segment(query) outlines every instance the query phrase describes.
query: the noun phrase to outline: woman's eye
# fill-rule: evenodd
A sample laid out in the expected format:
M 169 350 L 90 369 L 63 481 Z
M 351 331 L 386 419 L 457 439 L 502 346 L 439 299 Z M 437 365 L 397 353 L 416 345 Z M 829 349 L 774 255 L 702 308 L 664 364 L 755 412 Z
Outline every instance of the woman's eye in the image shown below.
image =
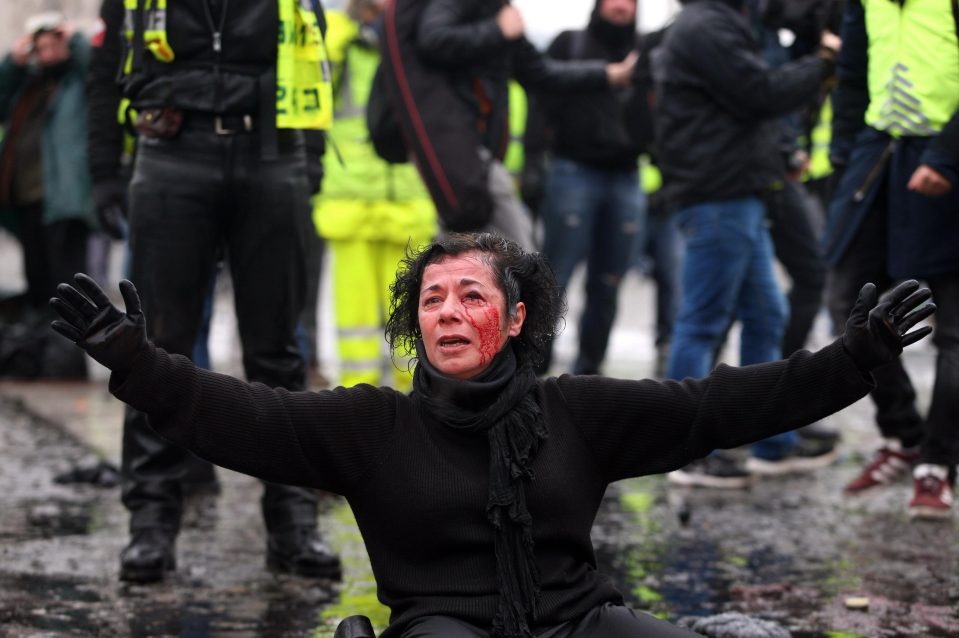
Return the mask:
M 423 305 L 426 306 L 435 305 L 433 304 L 439 303 L 440 299 L 437 297 L 431 297 L 424 300 Z
M 478 293 L 468 293 L 465 297 L 465 301 L 475 303 L 482 301 L 482 296 Z

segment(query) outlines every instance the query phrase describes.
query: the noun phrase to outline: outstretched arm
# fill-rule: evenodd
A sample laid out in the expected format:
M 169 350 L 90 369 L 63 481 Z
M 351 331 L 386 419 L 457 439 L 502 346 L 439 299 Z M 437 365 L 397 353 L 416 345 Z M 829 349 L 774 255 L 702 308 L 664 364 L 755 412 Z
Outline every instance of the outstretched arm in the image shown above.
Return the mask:
M 610 481 L 642 474 L 660 473 L 675 469 L 718 448 L 732 448 L 811 423 L 841 409 L 861 398 L 872 388 L 870 371 L 897 358 L 904 347 L 930 334 L 929 326 L 910 331 L 916 324 L 931 315 L 936 307 L 929 302 L 930 291 L 909 280 L 877 300 L 875 285 L 866 284 L 839 340 L 817 352 L 799 351 L 786 360 L 740 367 L 720 365 L 706 378 L 664 382 L 615 380 L 598 377 L 562 377 L 557 382 L 574 419 L 592 448 L 598 465 L 604 468 Z
M 387 448 L 394 432 L 396 404 L 400 394 L 367 386 L 314 393 L 275 389 L 197 368 L 186 357 L 169 354 L 148 342 L 139 300 L 133 284 L 126 280 L 119 284 L 127 312 L 118 310 L 94 281 L 81 273 L 75 280 L 76 287 L 61 283 L 51 303 L 61 318 L 51 326 L 112 371 L 109 388 L 117 397 L 149 415 L 149 424 L 165 438 L 218 465 L 278 483 L 315 487 L 342 494 L 347 493 Z

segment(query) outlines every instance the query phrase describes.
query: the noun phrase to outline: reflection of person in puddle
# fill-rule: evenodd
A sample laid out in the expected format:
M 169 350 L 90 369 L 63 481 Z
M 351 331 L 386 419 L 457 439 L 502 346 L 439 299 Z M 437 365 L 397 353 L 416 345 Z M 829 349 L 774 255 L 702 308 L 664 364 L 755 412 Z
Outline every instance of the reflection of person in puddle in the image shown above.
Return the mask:
M 928 291 L 909 281 L 877 300 L 875 286 L 865 286 L 840 339 L 816 353 L 802 351 L 785 360 L 740 368 L 721 365 L 706 379 L 658 382 L 583 376 L 537 379 L 532 371 L 559 320 L 562 304 L 549 268 L 539 255 L 526 253 L 510 241 L 488 235 L 449 235 L 409 258 L 393 287 L 393 309 L 386 331 L 391 344 L 415 349 L 418 358 L 411 395 L 366 385 L 315 392 L 289 392 L 198 369 L 185 357 L 167 354 L 146 340 L 138 297 L 131 282 L 120 282 L 127 313 L 115 308 L 92 279 L 78 274 L 75 287 L 61 283 L 52 302 L 63 318 L 52 326 L 112 370 L 110 389 L 118 397 L 150 415 L 150 423 L 160 434 L 214 463 L 270 481 L 314 487 L 346 495 L 366 543 L 381 599 L 393 612 L 385 637 L 584 636 L 690 635 L 685 631 L 624 606 L 621 594 L 596 568 L 589 531 L 608 483 L 623 478 L 670 471 L 719 447 L 734 447 L 817 420 L 863 397 L 871 388 L 870 370 L 899 356 L 903 347 L 928 334 L 931 328 L 906 331 L 933 312 Z

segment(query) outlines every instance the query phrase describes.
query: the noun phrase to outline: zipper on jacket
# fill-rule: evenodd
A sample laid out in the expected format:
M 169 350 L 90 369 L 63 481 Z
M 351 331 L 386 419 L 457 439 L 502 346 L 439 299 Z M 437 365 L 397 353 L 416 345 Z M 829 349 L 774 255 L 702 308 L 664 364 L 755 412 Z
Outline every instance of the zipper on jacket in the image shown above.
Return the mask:
M 859 203 L 863 201 L 867 193 L 875 182 L 883 172 L 897 145 L 897 139 L 891 139 L 882 153 L 876 163 L 867 175 L 863 183 L 853 196 L 853 201 Z

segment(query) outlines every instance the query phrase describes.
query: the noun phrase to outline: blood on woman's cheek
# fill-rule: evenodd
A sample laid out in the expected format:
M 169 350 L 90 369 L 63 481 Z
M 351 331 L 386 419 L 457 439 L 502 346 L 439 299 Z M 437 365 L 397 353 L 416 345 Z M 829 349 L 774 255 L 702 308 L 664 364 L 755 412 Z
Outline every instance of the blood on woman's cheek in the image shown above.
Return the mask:
M 479 349 L 482 364 L 490 360 L 498 353 L 501 332 L 499 311 L 493 306 L 486 306 L 481 308 L 465 308 L 465 313 L 469 322 L 478 332 L 480 341 Z

